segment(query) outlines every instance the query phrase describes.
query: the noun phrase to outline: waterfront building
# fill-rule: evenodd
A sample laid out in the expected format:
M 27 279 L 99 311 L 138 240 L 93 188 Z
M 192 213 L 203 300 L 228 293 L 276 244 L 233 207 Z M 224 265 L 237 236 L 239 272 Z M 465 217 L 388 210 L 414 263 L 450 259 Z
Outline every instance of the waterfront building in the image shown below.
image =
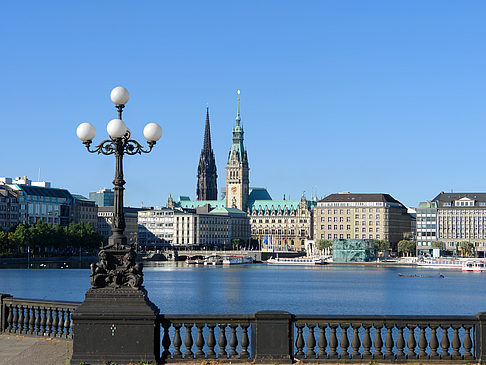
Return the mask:
M 417 213 L 417 250 L 419 254 L 430 253 L 435 243 L 439 241 L 444 243 L 444 249 L 450 253 L 459 253 L 461 242 L 468 241 L 474 245 L 475 252 L 479 252 L 479 256 L 483 256 L 486 252 L 486 193 L 447 193 L 441 192 L 432 201 L 420 203 Z
M 7 231 L 12 228 L 16 226 L 19 222 L 20 207 L 18 191 L 6 185 L 0 185 L 0 230 Z
M 114 192 L 112 189 L 108 189 L 104 188 L 105 189 L 101 189 L 96 192 L 90 192 L 89 195 L 89 200 L 90 200 L 94 201 L 97 206 L 100 207 L 109 206 L 113 206 L 114 204 Z
M 196 192 L 197 200 L 217 200 L 217 170 L 214 155 L 211 144 L 211 138 L 209 118 L 209 109 L 207 106 L 206 120 L 203 145 L 201 152 L 198 168 L 197 177 L 197 187 Z
M 92 227 L 96 230 L 98 225 L 98 208 L 94 201 L 88 199 L 82 195 L 72 194 L 74 201 L 74 214 L 73 221 L 76 223 L 90 223 Z
M 239 239 L 247 241 L 250 237 L 250 227 L 248 218 L 246 213 L 238 209 L 234 208 L 219 207 L 211 208 L 209 204 L 192 209 L 183 209 L 174 211 L 174 234 L 172 244 L 174 246 L 202 247 L 210 249 L 229 247 L 234 239 Z
M 367 262 L 371 261 L 374 257 L 374 239 L 333 239 L 333 262 Z
M 172 243 L 174 234 L 174 209 L 172 208 L 158 207 L 154 209 L 144 210 L 138 212 L 138 246 L 145 248 L 157 248 L 170 247 Z
M 125 207 L 123 208 L 125 219 L 125 225 L 126 223 L 125 234 L 129 244 L 137 245 L 138 227 L 138 213 L 141 209 L 139 208 Z M 110 237 L 112 234 L 111 226 L 113 217 L 114 206 L 103 206 L 98 208 L 98 224 L 97 231 L 101 234 L 106 238 Z
M 407 208 L 401 203 L 388 194 L 379 193 L 375 194 L 363 193 L 336 193 L 328 196 L 318 202 L 314 212 L 315 239 L 371 239 L 386 240 L 394 249 L 399 240 L 411 238 L 412 216 L 407 213 Z
M 236 121 L 232 129 L 232 144 L 228 156 L 226 171 L 226 182 L 221 199 L 217 200 L 216 193 L 210 199 L 208 195 L 202 193 L 205 189 L 209 190 L 208 181 L 200 172 L 205 170 L 201 168 L 201 161 L 212 159 L 201 155 L 198 171 L 198 199 L 194 201 L 186 196 L 180 196 L 176 202 L 170 196 L 168 207 L 179 207 L 185 209 L 194 209 L 208 205 L 213 209 L 219 208 L 237 209 L 246 213 L 251 227 L 250 233 L 252 238 L 259 241 L 263 247 L 271 245 L 275 249 L 301 250 L 305 247 L 304 243 L 306 239 L 311 239 L 313 235 L 312 210 L 316 202 L 313 200 L 309 201 L 304 197 L 300 200 L 273 200 L 267 190 L 263 188 L 250 188 L 249 183 L 249 169 L 248 156 L 244 144 L 244 131 L 241 123 L 240 102 L 238 97 Z M 207 120 L 204 138 L 204 144 L 203 151 L 209 151 L 210 144 L 209 125 L 209 116 L 207 112 Z M 185 241 L 189 240 L 186 235 Z

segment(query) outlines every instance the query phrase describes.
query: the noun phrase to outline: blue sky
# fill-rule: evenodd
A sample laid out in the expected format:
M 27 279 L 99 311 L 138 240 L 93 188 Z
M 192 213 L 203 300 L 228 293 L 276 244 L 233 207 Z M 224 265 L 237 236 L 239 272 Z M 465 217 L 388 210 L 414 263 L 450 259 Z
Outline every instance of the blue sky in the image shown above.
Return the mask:
M 218 169 L 218 188 L 224 187 L 226 162 L 236 110 L 236 90 L 241 88 L 241 113 L 250 167 L 250 185 L 267 187 L 274 199 L 298 199 L 303 192 L 321 197 L 334 192 L 387 192 L 410 207 L 443 191 L 486 191 L 483 141 L 486 130 L 486 2 L 482 1 L 222 1 L 87 1 L 5 2 L 0 13 L 1 51 L 0 113 L 2 144 L 0 176 L 24 176 L 36 180 L 40 167 L 42 179 L 81 195 L 113 184 L 114 157 L 88 154 L 74 133 L 79 122 L 90 121 L 97 129 L 96 143 L 106 138 L 106 123 L 117 115 L 108 95 L 113 87 L 123 84 L 131 94 L 123 118 L 137 140 L 143 141 L 142 129 L 147 122 L 159 122 L 164 135 L 151 154 L 125 158 L 126 203 L 133 206 L 165 204 L 169 194 L 195 197 L 197 165 L 202 144 L 206 102 L 210 108 L 213 147 Z

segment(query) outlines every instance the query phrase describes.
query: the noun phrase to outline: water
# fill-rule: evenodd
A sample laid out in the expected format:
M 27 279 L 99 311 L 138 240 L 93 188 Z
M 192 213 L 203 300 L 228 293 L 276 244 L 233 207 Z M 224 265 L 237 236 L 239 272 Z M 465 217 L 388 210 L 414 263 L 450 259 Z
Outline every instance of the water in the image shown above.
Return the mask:
M 165 263 L 144 268 L 144 284 L 148 291 L 150 299 L 160 308 L 161 313 L 174 314 L 246 314 L 261 310 L 284 310 L 297 314 L 351 314 L 470 315 L 486 310 L 486 274 L 424 268 L 351 266 L 337 265 L 299 267 L 267 265 L 263 264 L 226 267 L 191 267 L 181 264 Z M 0 292 L 11 294 L 16 297 L 55 300 L 82 301 L 89 286 L 89 269 L 45 269 L 41 270 L 5 269 L 0 271 Z M 415 278 L 399 277 L 398 273 L 416 275 L 437 275 L 441 272 L 445 279 L 433 278 Z

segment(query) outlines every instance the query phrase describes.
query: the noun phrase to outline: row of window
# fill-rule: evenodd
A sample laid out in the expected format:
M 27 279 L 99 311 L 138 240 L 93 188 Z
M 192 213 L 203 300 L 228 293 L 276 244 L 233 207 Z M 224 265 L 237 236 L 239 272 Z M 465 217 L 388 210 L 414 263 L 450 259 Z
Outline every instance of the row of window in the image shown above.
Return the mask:
M 346 237 L 344 237 L 344 234 L 328 234 L 326 238 L 330 240 L 335 239 L 342 239 L 346 238 L 347 239 L 351 239 L 351 234 L 346 234 Z M 361 239 L 359 238 L 366 239 L 380 239 L 380 235 L 378 234 L 375 235 L 371 234 L 367 235 L 362 233 L 361 238 L 359 234 L 355 234 L 354 237 L 356 239 Z M 321 234 L 321 239 L 325 239 L 325 234 Z

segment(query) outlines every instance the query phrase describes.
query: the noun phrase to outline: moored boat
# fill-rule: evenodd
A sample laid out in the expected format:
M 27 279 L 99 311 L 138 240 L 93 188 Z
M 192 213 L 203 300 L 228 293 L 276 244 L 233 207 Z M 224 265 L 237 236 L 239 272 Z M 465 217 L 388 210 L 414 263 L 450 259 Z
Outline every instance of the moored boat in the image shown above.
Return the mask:
M 318 265 L 327 264 L 327 262 L 320 258 L 310 257 L 302 257 L 286 258 L 282 258 L 276 257 L 278 258 L 271 258 L 266 261 L 267 264 L 278 265 Z
M 485 272 L 486 270 L 486 266 L 484 260 L 466 260 L 468 261 L 464 261 L 462 267 L 462 271 L 481 272 Z
M 249 264 L 253 263 L 253 258 L 250 256 L 227 256 L 223 258 L 223 265 L 230 265 L 245 264 Z
M 451 258 L 428 258 L 420 261 L 416 264 L 419 266 L 435 268 L 444 269 L 461 269 L 463 264 L 464 260 Z

